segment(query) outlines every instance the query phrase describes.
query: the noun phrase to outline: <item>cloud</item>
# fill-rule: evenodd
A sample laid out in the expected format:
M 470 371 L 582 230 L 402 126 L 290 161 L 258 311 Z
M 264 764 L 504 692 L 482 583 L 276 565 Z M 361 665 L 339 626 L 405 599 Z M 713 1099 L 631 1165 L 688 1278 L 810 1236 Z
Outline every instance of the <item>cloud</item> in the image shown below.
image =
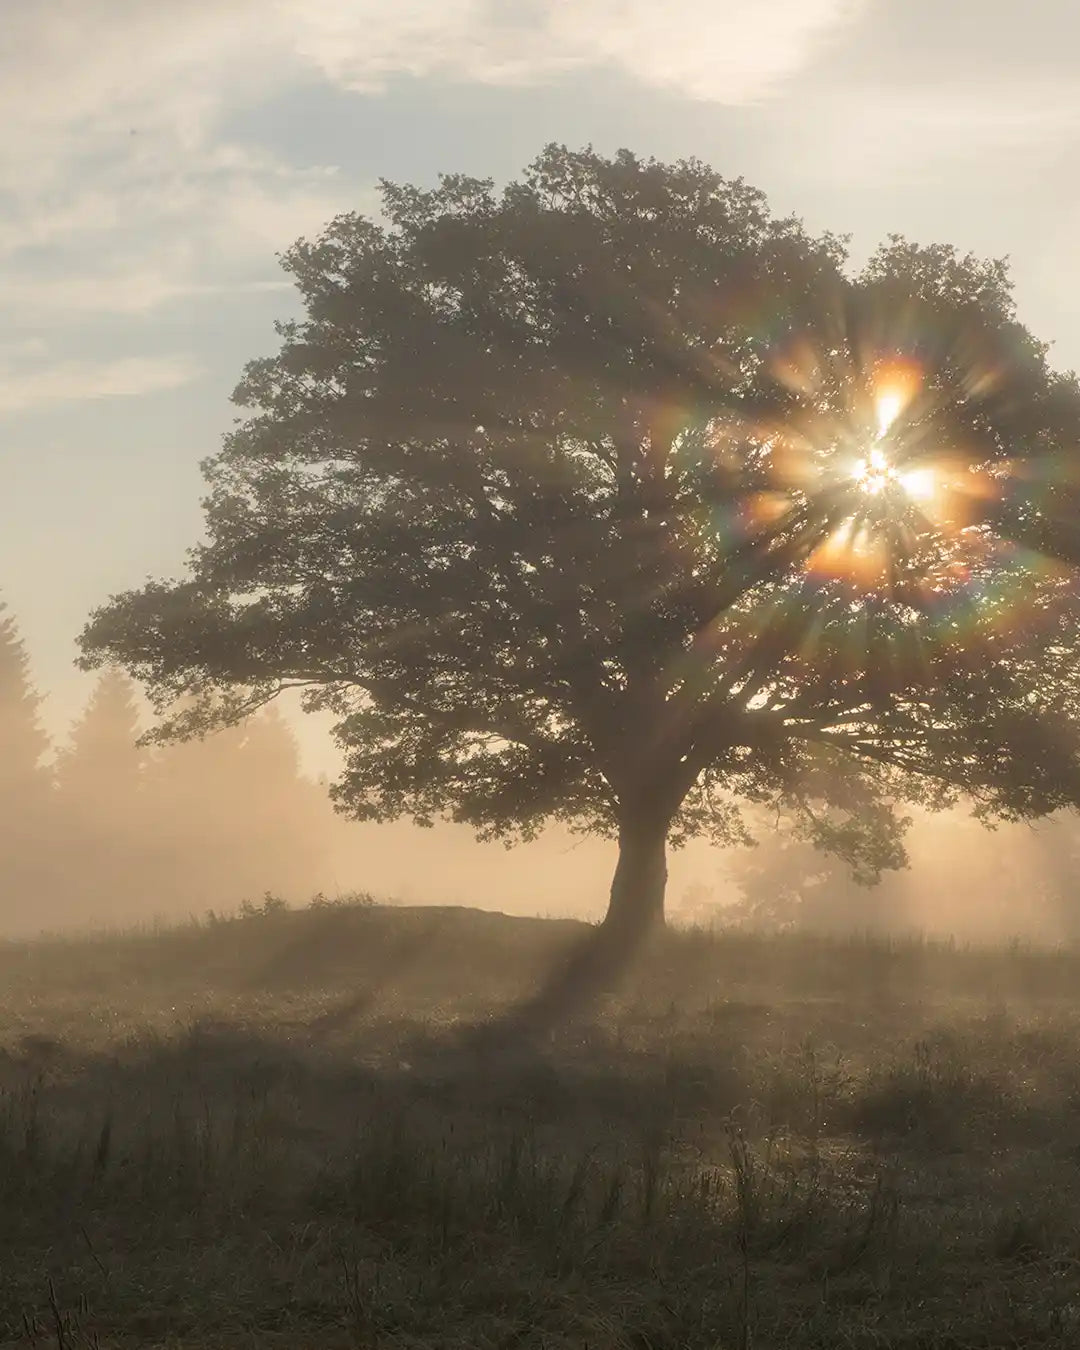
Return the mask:
M 643 0 L 385 0 L 194 0 L 150 5 L 141 0 L 6 0 L 4 45 L 0 48 L 0 161 L 5 178 L 44 200 L 62 184 L 72 159 L 107 169 L 119 157 L 139 176 L 154 165 L 166 172 L 179 161 L 207 154 L 224 110 L 248 105 L 311 79 L 312 69 L 332 83 L 355 89 L 378 90 L 394 75 L 439 76 L 493 83 L 538 81 L 572 68 L 613 64 L 644 83 L 674 87 L 695 98 L 733 104 L 760 98 L 813 56 L 819 43 L 858 14 L 867 0 Z M 99 187 L 82 202 L 104 224 L 115 212 L 109 192 Z M 55 206 L 48 214 L 55 227 L 64 217 Z
M 0 57 L 0 180 L 5 186 L 0 232 L 0 288 L 9 320 L 24 326 L 101 314 L 140 315 L 177 300 L 215 296 L 281 280 L 274 253 L 355 203 L 355 194 L 327 168 L 285 165 L 272 156 L 221 143 L 218 123 L 233 107 L 266 97 L 299 78 L 303 63 L 277 35 L 264 38 L 261 0 L 197 0 L 149 5 L 140 0 L 6 0 Z
M 139 316 L 148 314 L 164 304 L 185 299 L 238 296 L 269 292 L 291 292 L 292 286 L 288 279 L 226 282 L 200 282 L 160 267 L 155 270 L 117 270 L 58 278 L 50 275 L 17 277 L 4 283 L 5 310 L 32 324 L 54 326 L 57 322 L 76 321 L 95 315 Z
M 6 37 L 0 86 L 0 110 L 19 114 L 0 144 L 0 153 L 11 162 L 18 161 L 27 181 L 48 182 L 71 152 L 83 154 L 118 142 L 140 128 L 152 134 L 167 133 L 177 146 L 194 147 L 204 143 L 224 100 L 257 92 L 274 80 L 273 72 L 261 75 L 258 7 L 246 0 L 218 4 L 203 0 L 147 5 L 140 0 L 52 0 L 47 6 L 35 0 L 9 0 L 5 8 Z
M 776 93 L 783 81 L 814 59 L 820 43 L 855 19 L 864 7 L 860 0 L 739 0 L 726 4 L 688 0 L 662 5 L 649 0 L 557 0 L 552 6 L 552 36 L 558 44 L 588 60 L 599 56 L 646 83 L 670 87 L 696 99 L 731 104 L 749 104 Z
M 278 13 L 283 32 L 292 34 L 296 51 L 333 81 L 355 89 L 376 90 L 395 72 L 419 76 L 438 74 L 491 83 L 531 82 L 574 68 L 610 64 L 645 84 L 674 88 L 692 98 L 730 104 L 750 103 L 775 91 L 777 84 L 812 58 L 821 39 L 851 21 L 862 9 L 864 0 L 666 0 L 474 0 L 400 0 L 392 6 L 377 0 L 323 3 L 318 0 L 279 0 Z
M 156 155 L 123 157 L 97 170 L 93 187 L 81 187 L 78 158 L 71 163 L 68 188 L 40 194 L 24 191 L 20 204 L 0 225 L 0 283 L 6 313 L 22 323 L 54 322 L 66 316 L 75 321 L 93 314 L 143 315 L 174 301 L 288 287 L 274 257 L 300 235 L 315 233 L 339 211 L 363 205 L 364 195 L 324 170 L 290 170 L 208 146 L 203 153 L 183 157 L 165 144 Z
M 881 82 L 873 75 L 876 31 L 894 11 L 867 0 L 391 0 L 4 0 L 5 41 L 0 45 L 0 180 L 10 187 L 0 228 L 0 290 L 23 324 L 107 313 L 135 316 L 178 301 L 216 296 L 281 279 L 273 255 L 302 234 L 312 235 L 342 209 L 373 209 L 374 198 L 328 166 L 296 166 L 224 141 L 229 116 L 320 80 L 337 87 L 376 92 L 400 74 L 506 85 L 544 82 L 571 70 L 616 69 L 637 82 L 719 105 L 764 105 L 791 173 L 804 163 L 822 175 L 915 176 L 931 161 L 1029 145 L 1035 154 L 1075 129 L 1076 90 L 1063 75 L 1060 89 L 1026 89 L 1015 71 L 1009 89 L 956 81 L 928 85 L 913 62 L 908 85 L 892 65 Z M 840 38 L 850 44 L 831 66 Z
M 786 127 L 785 148 L 817 183 L 831 176 L 846 182 L 855 178 L 866 187 L 874 183 L 918 185 L 940 180 L 941 175 L 964 170 L 997 174 L 1020 171 L 1029 176 L 1051 171 L 1064 149 L 1075 142 L 1080 131 L 1080 90 L 1065 80 L 1030 82 L 1018 74 L 1012 81 L 1008 97 L 977 81 L 919 88 L 873 85 L 852 79 L 847 85 L 804 93 L 805 118 Z
M 52 404 L 103 398 L 134 397 L 180 387 L 196 379 L 201 372 L 198 366 L 187 356 L 168 357 L 132 357 L 102 362 L 68 360 L 53 364 L 28 366 L 18 363 L 0 364 L 0 415 L 8 415 Z
M 679 89 L 691 97 L 734 103 L 762 98 L 813 55 L 818 43 L 857 12 L 865 0 L 617 0 L 289 0 L 48 0 L 5 0 L 5 40 L 0 46 L 0 181 L 12 186 L 0 224 L 0 288 L 13 321 L 27 326 L 105 314 L 138 316 L 173 302 L 220 295 L 281 279 L 273 255 L 345 209 L 374 209 L 376 200 L 323 165 L 299 166 L 223 141 L 221 129 L 228 115 L 319 79 L 340 87 L 376 91 L 395 75 L 432 76 L 498 84 L 543 81 L 572 68 L 613 66 L 646 83 Z
M 119 153 L 134 166 L 160 160 L 164 139 L 174 159 L 206 152 L 224 109 L 244 106 L 309 79 L 313 68 L 332 83 L 355 89 L 378 90 L 394 75 L 439 76 L 493 83 L 543 80 L 572 67 L 615 65 L 646 84 L 670 86 L 696 98 L 736 104 L 764 96 L 812 57 L 821 41 L 858 15 L 868 0 L 628 0 L 366 0 L 194 0 L 150 5 L 136 0 L 6 0 L 6 42 L 0 50 L 0 161 L 17 170 L 22 184 L 44 191 L 62 181 L 66 160 Z M 109 194 L 97 193 L 96 204 L 103 219 L 110 214 Z

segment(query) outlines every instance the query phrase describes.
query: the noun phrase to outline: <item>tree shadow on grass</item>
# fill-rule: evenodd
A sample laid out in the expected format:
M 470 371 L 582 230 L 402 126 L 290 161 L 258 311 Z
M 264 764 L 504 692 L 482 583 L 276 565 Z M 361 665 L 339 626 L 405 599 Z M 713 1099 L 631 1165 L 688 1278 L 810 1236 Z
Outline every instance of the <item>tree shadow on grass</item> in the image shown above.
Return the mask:
M 600 926 L 590 929 L 551 962 L 536 990 L 514 1004 L 493 1020 L 473 1027 L 470 1034 L 477 1043 L 505 1053 L 542 1043 L 561 1029 L 595 1019 L 644 967 L 659 945 L 656 937 L 634 939 Z
M 430 951 L 437 938 L 437 930 L 433 928 L 422 932 L 405 936 L 389 948 L 381 967 L 378 978 L 364 988 L 308 1021 L 305 1028 L 316 1037 L 330 1037 L 344 1032 L 358 1020 L 372 1012 L 380 1002 L 392 998 L 401 981 L 417 966 Z

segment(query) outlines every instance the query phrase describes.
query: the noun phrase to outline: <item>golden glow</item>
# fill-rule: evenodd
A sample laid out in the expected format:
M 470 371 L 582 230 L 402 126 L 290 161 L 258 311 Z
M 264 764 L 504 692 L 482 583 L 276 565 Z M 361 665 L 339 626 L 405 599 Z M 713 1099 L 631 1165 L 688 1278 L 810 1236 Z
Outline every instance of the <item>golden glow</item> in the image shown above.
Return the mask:
M 875 442 L 880 442 L 887 434 L 914 393 L 914 382 L 909 372 L 888 369 L 879 373 L 876 379 L 873 399 L 877 426 Z M 898 483 L 906 489 L 905 475 L 899 475 L 889 462 L 887 455 L 880 445 L 876 443 L 870 447 L 866 456 L 857 461 L 851 475 L 862 491 L 868 495 L 877 495 L 892 483 Z
M 883 540 L 865 527 L 857 524 L 854 519 L 849 519 L 833 531 L 831 535 L 818 546 L 807 561 L 807 570 L 820 576 L 847 577 L 863 587 L 870 588 L 880 584 L 885 580 L 888 568 L 888 552 Z
M 937 488 L 935 471 L 931 468 L 924 467 L 897 474 L 897 481 L 909 497 L 916 501 L 925 502 L 932 500 L 937 492 Z
M 908 360 L 890 360 L 877 365 L 871 378 L 871 392 L 876 412 L 878 436 L 884 435 L 898 418 L 915 400 L 922 382 L 922 373 L 918 365 Z
M 852 471 L 852 476 L 859 488 L 868 495 L 877 495 L 891 482 L 896 481 L 897 475 L 890 465 L 883 451 L 877 447 L 873 447 L 866 458 L 857 461 Z
M 934 469 L 925 467 L 904 471 L 895 470 L 880 443 L 917 392 L 917 377 L 914 369 L 893 366 L 881 370 L 876 377 L 873 400 L 877 427 L 875 442 L 864 457 L 855 464 L 851 475 L 861 490 L 868 495 L 878 495 L 890 485 L 896 485 L 914 502 L 929 502 L 938 491 Z
M 928 558 L 935 548 L 934 537 L 956 536 L 986 517 L 984 503 L 1000 493 L 1002 472 L 974 469 L 969 461 L 977 446 L 967 444 L 960 427 L 952 425 L 941 389 L 927 386 L 926 373 L 914 358 L 862 352 L 848 362 L 844 353 L 836 354 L 835 382 L 848 396 L 837 406 L 810 412 L 794 431 L 774 431 L 772 443 L 790 451 L 782 484 L 813 497 L 819 488 L 843 518 L 810 553 L 804 566 L 809 574 L 846 581 L 866 590 L 893 586 L 900 564 L 917 558 L 921 540 Z M 784 382 L 799 389 L 815 387 L 811 354 L 793 347 L 783 353 L 790 366 L 776 372 Z M 982 389 L 993 383 L 989 372 L 973 370 L 963 388 Z M 799 476 L 790 466 L 819 466 Z M 969 583 L 962 578 L 946 583 L 960 590 Z
M 862 492 L 872 496 L 878 495 L 891 485 L 901 489 L 906 497 L 917 503 L 930 503 L 940 492 L 937 474 L 933 468 L 925 466 L 904 471 L 894 469 L 882 449 L 874 447 L 865 458 L 857 462 L 852 471 L 852 477 Z
M 895 389 L 888 389 L 879 394 L 875 400 L 876 404 L 878 431 L 878 437 L 884 436 L 902 411 L 904 400 L 902 393 Z

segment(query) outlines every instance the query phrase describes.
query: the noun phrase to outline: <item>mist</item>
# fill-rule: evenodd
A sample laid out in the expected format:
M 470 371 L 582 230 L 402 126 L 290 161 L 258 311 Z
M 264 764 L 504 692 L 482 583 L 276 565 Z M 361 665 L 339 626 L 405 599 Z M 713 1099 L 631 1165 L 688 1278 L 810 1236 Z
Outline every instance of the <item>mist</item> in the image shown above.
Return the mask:
M 95 685 L 86 706 L 56 744 L 43 728 L 42 703 L 14 616 L 0 617 L 0 791 L 4 807 L 0 816 L 0 937 L 26 937 L 40 933 L 178 922 L 264 903 L 266 896 L 300 907 L 317 895 L 335 898 L 359 893 L 390 903 L 471 906 L 514 913 L 597 919 L 603 914 L 612 863 L 611 845 L 556 830 L 516 849 L 478 844 L 469 828 L 443 823 L 426 830 L 406 821 L 383 824 L 356 823 L 334 811 L 327 781 L 305 773 L 299 739 L 289 718 L 272 708 L 202 739 L 159 747 L 137 744 L 150 723 L 137 688 L 123 674 L 108 670 Z M 673 877 L 687 885 L 703 867 L 702 849 L 674 860 Z
M 13 615 L 0 628 L 0 737 L 4 750 L 0 825 L 0 937 L 177 923 L 273 902 L 301 908 L 317 897 L 365 896 L 389 904 L 474 907 L 513 914 L 599 921 L 605 911 L 615 854 L 612 842 L 556 828 L 516 847 L 478 843 L 469 827 L 443 822 L 421 829 L 407 819 L 384 824 L 358 823 L 334 811 L 327 777 L 307 771 L 295 717 L 270 708 L 237 727 L 186 743 L 150 747 L 137 744 L 150 722 L 137 688 L 122 674 L 109 670 L 99 679 L 82 711 L 56 744 L 42 727 L 41 700 Z M 698 840 L 669 854 L 670 915 L 674 925 L 836 933 L 917 934 L 975 944 L 1017 941 L 1048 946 L 1076 941 L 1080 920 L 1072 879 L 1080 838 L 1076 813 L 1059 813 L 1045 821 L 986 829 L 964 808 L 915 815 L 907 839 L 910 867 L 884 874 L 878 886 L 857 885 L 845 863 L 816 851 L 766 815 L 747 815 L 756 846 L 721 849 Z M 328 735 L 323 762 L 334 763 Z

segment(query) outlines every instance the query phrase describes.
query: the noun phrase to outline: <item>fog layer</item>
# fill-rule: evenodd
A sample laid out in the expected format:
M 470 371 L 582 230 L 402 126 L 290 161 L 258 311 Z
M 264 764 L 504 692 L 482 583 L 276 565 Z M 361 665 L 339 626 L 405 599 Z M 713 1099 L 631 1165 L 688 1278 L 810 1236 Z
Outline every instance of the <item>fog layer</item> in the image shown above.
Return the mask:
M 205 740 L 148 749 L 136 744 L 143 728 L 136 688 L 121 674 L 107 671 L 63 743 L 54 746 L 42 728 L 41 703 L 14 619 L 0 613 L 0 936 L 179 920 L 263 903 L 267 894 L 294 905 L 358 892 L 399 903 L 467 905 L 516 913 L 600 919 L 604 911 L 615 851 L 611 843 L 555 830 L 516 848 L 477 844 L 468 828 L 447 824 L 421 830 L 408 821 L 379 825 L 351 822 L 334 812 L 326 784 L 303 774 L 296 738 L 288 720 L 271 709 Z M 674 922 L 952 935 L 963 941 L 1071 942 L 1080 932 L 1071 881 L 1080 841 L 1075 816 L 988 831 L 960 810 L 915 819 L 908 839 L 912 865 L 872 888 L 856 885 L 842 863 L 818 854 L 767 818 L 752 822 L 759 844 L 753 849 L 716 850 L 699 843 L 671 854 L 670 911 Z

